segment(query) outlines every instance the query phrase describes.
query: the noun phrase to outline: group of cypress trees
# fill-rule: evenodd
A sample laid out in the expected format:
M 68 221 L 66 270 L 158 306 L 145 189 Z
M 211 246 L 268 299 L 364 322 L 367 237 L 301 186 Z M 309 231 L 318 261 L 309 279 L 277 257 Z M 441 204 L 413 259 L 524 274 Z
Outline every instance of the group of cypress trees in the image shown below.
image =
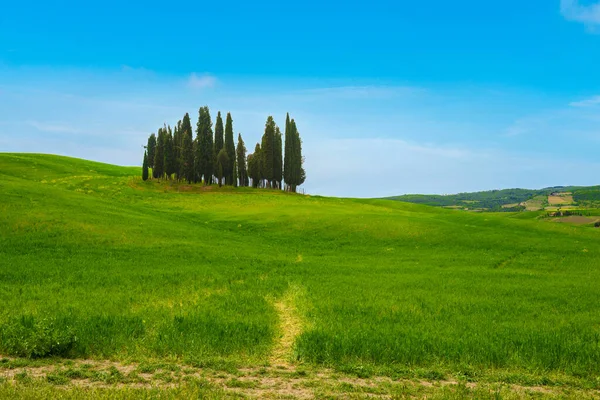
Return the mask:
M 165 124 L 149 137 L 144 155 L 142 175 L 143 180 L 151 178 L 184 181 L 191 183 L 202 183 L 209 185 L 215 182 L 220 185 L 245 186 L 282 189 L 294 192 L 305 180 L 300 137 L 294 120 L 286 116 L 285 137 L 285 156 L 283 158 L 282 135 L 272 116 L 267 118 L 261 142 L 256 144 L 254 153 L 246 155 L 246 148 L 242 136 L 238 134 L 237 148 L 234 143 L 233 130 L 233 120 L 229 112 L 224 127 L 220 111 L 217 115 L 214 132 L 209 108 L 205 106 L 199 109 L 199 115 L 196 127 L 196 137 L 193 139 L 190 116 L 186 113 L 173 129 Z

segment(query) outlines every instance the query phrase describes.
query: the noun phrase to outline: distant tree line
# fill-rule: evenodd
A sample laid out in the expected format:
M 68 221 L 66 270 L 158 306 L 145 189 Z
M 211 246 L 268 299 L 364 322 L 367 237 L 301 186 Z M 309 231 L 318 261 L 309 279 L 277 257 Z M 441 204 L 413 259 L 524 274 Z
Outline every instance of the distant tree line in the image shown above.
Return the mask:
M 240 133 L 238 134 L 237 148 L 234 143 L 233 120 L 228 112 L 224 126 L 220 111 L 217 114 L 214 131 L 209 109 L 206 105 L 200 108 L 194 139 L 190 118 L 187 112 L 173 128 L 165 124 L 149 137 L 144 154 L 142 173 L 143 180 L 152 179 L 160 179 L 175 180 L 180 182 L 212 184 L 278 189 L 296 192 L 298 186 L 304 183 L 306 176 L 303 166 L 302 143 L 294 120 L 287 115 L 286 119 L 284 137 L 271 115 L 267 119 L 261 142 L 256 144 L 254 153 L 246 155 L 247 149 Z

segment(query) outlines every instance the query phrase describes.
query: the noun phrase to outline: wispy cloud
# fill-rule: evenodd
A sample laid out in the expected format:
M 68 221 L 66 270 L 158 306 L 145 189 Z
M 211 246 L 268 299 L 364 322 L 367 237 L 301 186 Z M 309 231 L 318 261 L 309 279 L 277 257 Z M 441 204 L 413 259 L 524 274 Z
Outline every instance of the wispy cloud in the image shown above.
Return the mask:
M 528 134 L 536 135 L 541 131 L 547 130 L 548 126 L 558 119 L 561 112 L 561 110 L 554 110 L 550 111 L 546 111 L 536 114 L 522 117 L 514 121 L 504 132 L 504 137 L 515 137 Z
M 148 78 L 155 77 L 155 72 L 146 68 L 142 67 L 134 67 L 127 65 L 123 64 L 122 66 L 121 64 L 121 72 L 125 74 L 132 75 L 137 76 L 135 77 Z
M 600 26 L 600 2 L 595 2 L 591 4 L 581 4 L 580 0 L 561 0 L 560 6 L 562 15 L 568 20 L 578 22 L 585 24 L 590 32 L 598 33 Z
M 27 121 L 27 125 L 31 126 L 40 131 L 46 132 L 63 133 L 70 133 L 74 134 L 82 132 L 75 128 L 68 125 L 59 123 L 51 122 Z
M 209 74 L 205 74 L 199 75 L 193 72 L 188 79 L 188 86 L 195 89 L 198 89 L 214 87 L 217 82 L 217 78 Z
M 572 107 L 591 107 L 600 105 L 600 94 L 599 96 L 595 96 L 590 98 L 575 102 L 571 102 L 569 105 Z
M 389 97 L 399 95 L 407 95 L 420 93 L 425 91 L 425 89 L 408 86 L 381 86 L 374 85 L 370 86 L 347 86 L 320 88 L 308 89 L 295 92 L 299 94 L 322 96 L 326 96 L 350 99 L 355 98 L 376 98 Z

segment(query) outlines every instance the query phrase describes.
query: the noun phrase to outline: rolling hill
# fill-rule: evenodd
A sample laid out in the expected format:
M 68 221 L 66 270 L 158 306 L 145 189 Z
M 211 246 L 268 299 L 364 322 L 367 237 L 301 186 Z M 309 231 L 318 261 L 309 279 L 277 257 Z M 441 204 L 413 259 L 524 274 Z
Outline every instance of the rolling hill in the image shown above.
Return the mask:
M 116 166 L 50 155 L 0 153 L 0 377 L 0 397 L 53 397 L 57 391 L 72 398 L 111 395 L 128 399 L 150 394 L 167 397 L 304 396 L 431 396 L 455 398 L 491 396 L 555 396 L 557 386 L 565 396 L 594 397 L 600 387 L 600 303 L 600 229 L 536 220 L 537 213 L 470 213 L 397 201 L 327 198 L 248 188 L 223 188 L 140 180 L 140 168 Z
M 600 186 L 587 187 L 567 186 L 556 186 L 537 190 L 527 189 L 508 189 L 446 195 L 426 195 L 412 194 L 390 197 L 386 199 L 440 207 L 477 211 L 501 211 L 506 212 L 540 210 L 547 209 L 555 212 L 557 203 L 576 208 L 600 208 Z M 567 201 L 552 202 L 552 198 L 561 197 L 565 198 L 570 197 Z M 559 196 L 551 196 L 556 193 Z

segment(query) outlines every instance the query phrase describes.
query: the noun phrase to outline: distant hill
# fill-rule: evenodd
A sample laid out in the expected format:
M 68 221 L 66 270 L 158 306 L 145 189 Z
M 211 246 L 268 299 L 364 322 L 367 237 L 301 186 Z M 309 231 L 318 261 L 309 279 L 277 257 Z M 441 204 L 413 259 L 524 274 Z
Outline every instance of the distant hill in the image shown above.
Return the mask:
M 445 195 L 428 195 L 412 194 L 390 197 L 386 199 L 433 206 L 474 211 L 500 211 L 549 210 L 554 210 L 560 208 L 600 208 L 600 186 L 587 187 L 569 186 L 557 186 L 537 190 L 531 189 L 507 189 Z

